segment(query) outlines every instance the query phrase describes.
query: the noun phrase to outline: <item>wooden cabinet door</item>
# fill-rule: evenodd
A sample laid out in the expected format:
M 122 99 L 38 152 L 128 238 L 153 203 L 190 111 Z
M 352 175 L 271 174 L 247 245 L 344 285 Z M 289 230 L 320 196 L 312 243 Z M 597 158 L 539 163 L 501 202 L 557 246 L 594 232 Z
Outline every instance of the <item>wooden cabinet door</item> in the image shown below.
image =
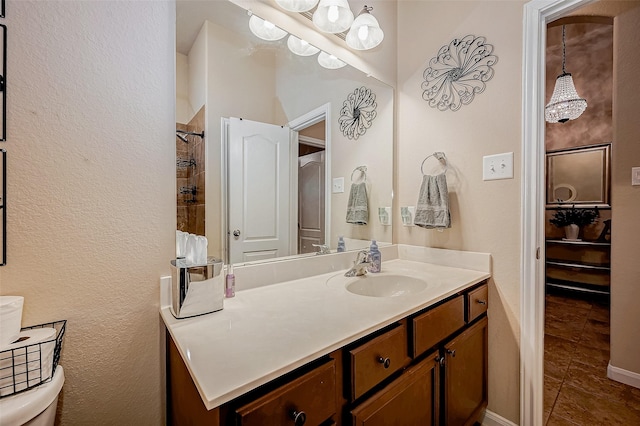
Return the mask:
M 480 415 L 487 404 L 487 354 L 488 346 L 487 341 L 488 321 L 486 317 L 468 329 L 445 346 L 445 406 L 445 424 L 449 426 L 469 425 L 479 420 Z
M 438 424 L 438 378 L 439 364 L 436 359 L 438 354 L 433 353 L 420 363 L 409 369 L 400 377 L 365 401 L 352 411 L 353 425 L 358 426 L 426 426 Z

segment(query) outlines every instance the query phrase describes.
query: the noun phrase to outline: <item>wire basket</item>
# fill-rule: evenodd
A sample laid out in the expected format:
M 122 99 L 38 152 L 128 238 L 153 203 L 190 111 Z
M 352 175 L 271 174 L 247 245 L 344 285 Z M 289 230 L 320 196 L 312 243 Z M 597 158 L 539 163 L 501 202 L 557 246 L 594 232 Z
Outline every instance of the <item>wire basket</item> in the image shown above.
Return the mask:
M 64 320 L 21 328 L 20 338 L 12 344 L 12 348 L 0 352 L 0 398 L 26 391 L 50 380 L 53 376 L 59 360 L 67 321 Z M 37 343 L 28 344 L 27 337 L 32 333 L 40 334 L 45 333 L 51 328 L 55 329 L 55 337 L 39 339 Z M 22 339 L 26 342 L 26 346 L 18 346 Z M 37 329 L 48 329 L 41 331 Z

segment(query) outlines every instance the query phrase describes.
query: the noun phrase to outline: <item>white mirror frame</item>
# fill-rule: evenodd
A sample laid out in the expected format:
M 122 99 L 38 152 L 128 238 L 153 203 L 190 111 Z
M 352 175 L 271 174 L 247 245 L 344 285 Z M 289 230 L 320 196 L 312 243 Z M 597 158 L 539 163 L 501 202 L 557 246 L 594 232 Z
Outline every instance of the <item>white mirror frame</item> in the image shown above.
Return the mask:
M 523 81 L 522 112 L 523 116 L 522 137 L 522 191 L 521 236 L 522 240 L 520 294 L 521 329 L 520 344 L 520 425 L 543 425 L 544 297 L 544 217 L 546 202 L 544 127 L 546 27 L 548 23 L 596 0 L 532 0 L 524 6 L 523 63 Z

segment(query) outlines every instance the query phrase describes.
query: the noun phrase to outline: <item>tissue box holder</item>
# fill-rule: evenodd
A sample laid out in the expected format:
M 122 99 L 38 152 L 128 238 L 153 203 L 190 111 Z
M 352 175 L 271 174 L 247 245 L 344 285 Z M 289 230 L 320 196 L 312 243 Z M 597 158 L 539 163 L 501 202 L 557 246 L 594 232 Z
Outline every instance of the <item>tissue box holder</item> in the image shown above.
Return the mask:
M 171 292 L 171 311 L 174 317 L 178 319 L 188 318 L 222 310 L 224 299 L 224 275 L 222 274 L 223 264 L 222 260 L 212 257 L 208 257 L 206 265 L 189 265 L 182 259 L 171 260 L 172 277 Z

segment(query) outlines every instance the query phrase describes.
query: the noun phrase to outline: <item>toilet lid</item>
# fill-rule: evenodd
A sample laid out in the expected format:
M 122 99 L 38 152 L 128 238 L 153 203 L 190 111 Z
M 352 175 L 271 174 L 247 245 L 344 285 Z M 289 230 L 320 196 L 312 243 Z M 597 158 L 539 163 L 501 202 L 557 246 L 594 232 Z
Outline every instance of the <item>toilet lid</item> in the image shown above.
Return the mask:
M 55 371 L 54 376 L 50 382 L 38 386 L 30 390 L 0 399 L 0 425 L 21 425 L 31 420 L 43 411 L 56 399 L 62 388 L 64 381 L 64 372 L 62 366 L 58 365 Z

